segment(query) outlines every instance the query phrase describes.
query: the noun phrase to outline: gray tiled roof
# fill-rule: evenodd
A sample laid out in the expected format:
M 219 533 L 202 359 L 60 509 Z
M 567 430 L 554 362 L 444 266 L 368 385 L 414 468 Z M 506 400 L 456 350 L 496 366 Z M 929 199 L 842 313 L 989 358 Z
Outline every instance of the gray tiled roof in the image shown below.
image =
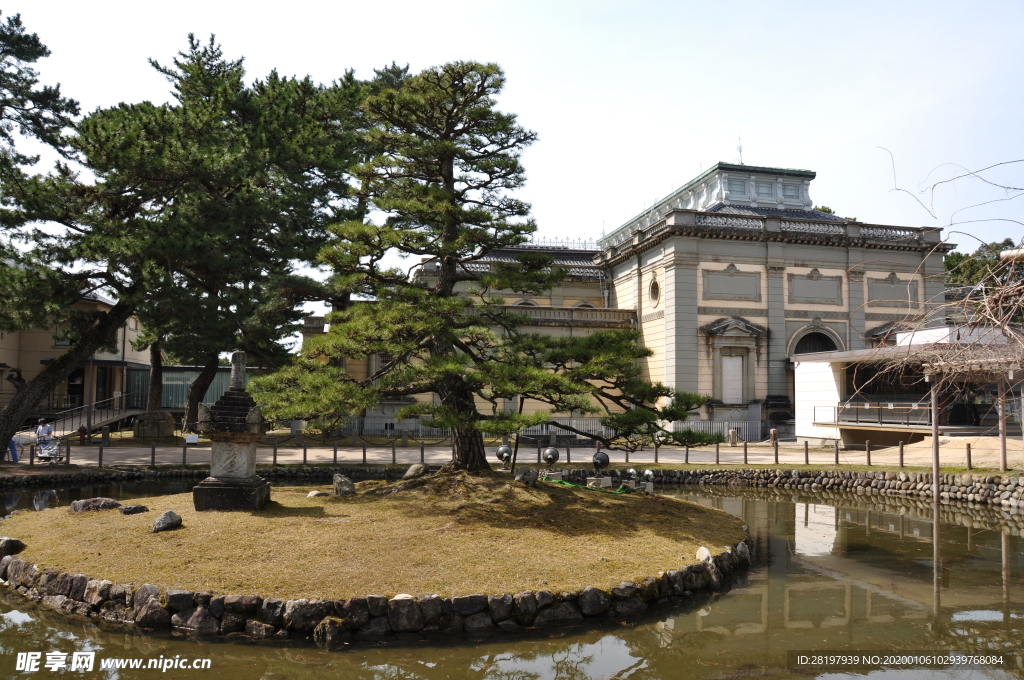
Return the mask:
M 465 265 L 470 271 L 481 272 L 489 270 L 488 262 L 515 262 L 517 257 L 525 252 L 542 254 L 551 256 L 556 264 L 566 269 L 569 276 L 598 279 L 604 278 L 604 269 L 593 264 L 593 257 L 600 251 L 594 250 L 579 250 L 555 247 L 531 246 L 527 248 L 511 248 L 492 251 L 483 259 Z
M 733 205 L 726 205 L 721 202 L 708 208 L 707 212 L 741 215 L 769 217 L 777 217 L 787 219 L 806 219 L 818 221 L 848 222 L 846 218 L 836 215 L 816 210 L 804 210 L 752 207 Z

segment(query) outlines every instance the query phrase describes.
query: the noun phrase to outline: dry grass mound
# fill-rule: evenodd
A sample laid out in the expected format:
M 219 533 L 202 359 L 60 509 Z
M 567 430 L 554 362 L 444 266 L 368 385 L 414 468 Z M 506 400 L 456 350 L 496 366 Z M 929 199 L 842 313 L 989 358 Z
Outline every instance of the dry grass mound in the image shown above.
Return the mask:
M 312 487 L 274 488 L 270 505 L 258 514 L 195 512 L 190 494 L 134 499 L 152 511 L 126 517 L 113 510 L 74 515 L 65 509 L 20 514 L 5 523 L 4 532 L 22 539 L 28 546 L 22 557 L 40 565 L 120 582 L 152 583 L 166 587 L 289 598 L 309 597 L 336 598 L 377 593 L 391 596 L 398 593 L 454 595 L 513 592 L 527 589 L 574 590 L 590 585 L 607 587 L 693 562 L 698 546 L 714 549 L 735 544 L 745 537 L 740 520 L 726 513 L 678 499 L 637 494 L 615 494 L 541 483 L 533 489 L 510 483 L 506 474 L 436 474 L 406 483 L 362 482 L 354 496 L 306 498 Z M 154 518 L 171 508 L 183 517 L 182 529 L 155 534 L 149 532 Z

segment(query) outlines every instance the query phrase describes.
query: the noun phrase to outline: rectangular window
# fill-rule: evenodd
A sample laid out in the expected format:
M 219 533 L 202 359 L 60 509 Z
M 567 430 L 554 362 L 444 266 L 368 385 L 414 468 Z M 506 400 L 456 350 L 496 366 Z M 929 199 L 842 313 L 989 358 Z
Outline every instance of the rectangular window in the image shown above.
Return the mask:
M 799 200 L 799 187 L 795 185 L 783 185 L 782 189 L 784 198 L 786 199 Z
M 757 182 L 756 184 L 757 198 L 774 198 L 774 184 L 769 182 Z
M 70 347 L 71 343 L 68 337 L 68 327 L 64 325 L 55 328 L 54 339 L 54 347 Z
M 746 182 L 741 180 L 728 180 L 728 187 L 730 194 L 742 196 L 746 194 Z

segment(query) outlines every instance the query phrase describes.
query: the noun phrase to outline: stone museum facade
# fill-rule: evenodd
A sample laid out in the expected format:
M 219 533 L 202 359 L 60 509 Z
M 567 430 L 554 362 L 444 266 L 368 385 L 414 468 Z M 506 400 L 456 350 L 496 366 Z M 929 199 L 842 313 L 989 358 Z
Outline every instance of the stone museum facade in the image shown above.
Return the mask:
M 815 209 L 810 194 L 813 171 L 719 163 L 599 240 L 594 248 L 535 245 L 522 247 L 552 255 L 555 266 L 569 269 L 565 282 L 544 296 L 521 297 L 506 291 L 506 302 L 529 314 L 538 330 L 556 334 L 580 334 L 602 329 L 636 327 L 653 355 L 644 361 L 645 377 L 680 390 L 711 395 L 714 400 L 701 411 L 705 423 L 746 423 L 747 439 L 775 424 L 786 431 L 794 412 L 793 355 L 809 352 L 863 349 L 884 341 L 889 333 L 922 316 L 927 306 L 944 302 L 943 255 L 955 246 L 942 243 L 940 229 L 867 224 Z M 348 367 L 357 377 L 374 369 L 375 356 Z M 383 404 L 369 416 L 386 420 L 398 405 Z M 514 258 L 517 249 L 492 252 L 489 261 Z M 430 262 L 418 274 L 429 282 Z

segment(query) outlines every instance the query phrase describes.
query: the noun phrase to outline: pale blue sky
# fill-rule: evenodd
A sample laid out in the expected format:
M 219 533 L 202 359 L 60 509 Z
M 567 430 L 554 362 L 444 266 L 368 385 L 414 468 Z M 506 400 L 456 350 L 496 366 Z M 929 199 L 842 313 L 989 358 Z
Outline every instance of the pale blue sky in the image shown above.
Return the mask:
M 184 46 L 186 33 L 216 34 L 229 56 L 245 56 L 250 76 L 264 76 L 271 68 L 328 81 L 352 67 L 360 77 L 393 60 L 417 69 L 457 58 L 499 62 L 507 72 L 508 86 L 499 103 L 540 134 L 540 141 L 524 155 L 529 181 L 521 196 L 532 202 L 542 236 L 596 237 L 618 225 L 716 161 L 737 161 L 737 137 L 742 136 L 745 163 L 816 170 L 811 198 L 859 220 L 886 224 L 942 226 L 956 209 L 1006 194 L 967 180 L 938 193 L 935 220 L 908 195 L 894 192 L 888 148 L 895 156 L 900 186 L 913 191 L 951 173 L 953 163 L 973 169 L 1024 156 L 1024 133 L 1020 124 L 1024 7 L 1020 2 L 557 2 L 217 2 L 144 3 L 140 2 L 19 0 L 4 7 L 5 13 L 17 12 L 54 52 L 41 66 L 44 81 L 57 81 L 88 110 L 125 101 L 166 100 L 167 84 L 145 61 L 150 56 L 166 62 Z M 1005 218 L 1024 221 L 1024 198 L 960 212 L 957 219 Z M 964 230 L 982 239 L 1021 238 L 1024 228 L 1012 222 L 969 223 Z M 993 176 L 1024 187 L 1024 162 Z M 950 239 L 973 251 L 972 239 L 965 235 Z

